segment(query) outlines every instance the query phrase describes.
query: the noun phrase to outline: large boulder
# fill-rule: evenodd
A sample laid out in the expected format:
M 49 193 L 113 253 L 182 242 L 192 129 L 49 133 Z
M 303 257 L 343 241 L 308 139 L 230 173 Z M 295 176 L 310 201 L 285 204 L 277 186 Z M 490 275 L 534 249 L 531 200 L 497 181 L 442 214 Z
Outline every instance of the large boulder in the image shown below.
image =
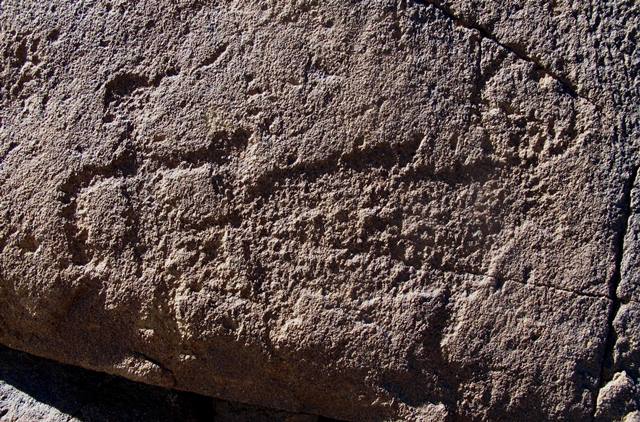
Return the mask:
M 637 2 L 520 1 L 256 1 L 42 1 L 4 0 L 0 10 L 0 343 L 54 360 L 149 383 L 257 405 L 351 420 L 409 419 L 432 420 L 583 420 L 604 414 L 609 383 L 637 384 L 639 350 L 637 331 L 640 312 L 624 254 L 636 170 L 639 8 Z

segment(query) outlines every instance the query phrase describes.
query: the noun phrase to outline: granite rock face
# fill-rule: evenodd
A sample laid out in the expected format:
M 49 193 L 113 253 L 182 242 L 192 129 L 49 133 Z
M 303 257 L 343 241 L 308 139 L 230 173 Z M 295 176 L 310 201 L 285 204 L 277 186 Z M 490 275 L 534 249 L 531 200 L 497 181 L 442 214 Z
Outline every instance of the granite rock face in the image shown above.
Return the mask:
M 638 161 L 638 6 L 637 2 L 441 1 L 72 1 L 43 2 L 10 0 L 0 3 L 0 343 L 48 358 L 152 384 L 274 408 L 351 420 L 577 420 L 636 417 L 640 338 L 635 276 L 637 224 L 632 192 Z

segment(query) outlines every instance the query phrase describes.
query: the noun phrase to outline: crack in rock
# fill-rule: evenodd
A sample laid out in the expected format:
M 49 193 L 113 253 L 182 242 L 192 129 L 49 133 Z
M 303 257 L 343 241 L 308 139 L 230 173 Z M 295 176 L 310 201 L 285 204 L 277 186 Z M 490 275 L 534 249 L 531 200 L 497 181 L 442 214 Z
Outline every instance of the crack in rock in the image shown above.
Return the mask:
M 494 290 L 500 290 L 506 282 L 515 283 L 524 286 L 528 286 L 537 288 L 550 289 L 566 293 L 572 296 L 579 297 L 611 300 L 611 297 L 607 295 L 597 294 L 584 292 L 558 287 L 550 284 L 538 283 L 527 280 L 520 280 L 512 278 L 504 278 L 499 275 L 493 275 L 480 272 L 462 271 L 458 271 L 450 269 L 436 268 L 439 271 L 459 276 L 470 276 L 490 279 L 493 283 Z
M 168 376 L 171 381 L 171 385 L 174 386 L 177 384 L 177 381 L 173 371 L 159 360 L 151 357 L 147 354 L 137 351 L 132 353 L 133 355 L 148 362 L 152 365 L 156 367 L 164 374 Z
M 415 0 L 415 4 L 429 5 L 440 11 L 444 16 L 453 21 L 470 30 L 478 31 L 481 36 L 492 41 L 518 58 L 530 63 L 539 71 L 550 77 L 560 84 L 563 90 L 573 98 L 581 98 L 599 109 L 597 104 L 590 98 L 580 93 L 574 82 L 558 74 L 544 65 L 521 49 L 509 45 L 502 42 L 488 30 L 480 24 L 469 21 L 457 15 L 447 6 L 436 0 Z
M 629 224 L 632 212 L 631 202 L 632 200 L 632 191 L 637 177 L 638 167 L 631 168 L 630 174 L 624 185 L 620 206 L 621 213 L 617 235 L 615 251 L 615 269 L 609 283 L 609 294 L 612 299 L 612 303 L 607 318 L 607 331 L 604 350 L 600 366 L 600 370 L 598 386 L 595 396 L 597 398 L 601 389 L 613 378 L 615 353 L 616 336 L 614 324 L 614 320 L 620 309 L 622 302 L 617 294 L 617 290 L 622 278 L 621 271 L 625 248 L 625 239 Z M 594 400 L 593 411 L 593 415 L 595 418 L 596 408 L 596 400 Z

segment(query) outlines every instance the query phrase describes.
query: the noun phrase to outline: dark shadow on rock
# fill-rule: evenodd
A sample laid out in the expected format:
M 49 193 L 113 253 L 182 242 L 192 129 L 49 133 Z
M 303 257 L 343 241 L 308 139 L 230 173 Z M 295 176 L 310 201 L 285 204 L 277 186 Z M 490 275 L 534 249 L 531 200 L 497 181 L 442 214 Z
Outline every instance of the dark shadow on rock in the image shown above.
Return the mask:
M 308 415 L 298 415 L 280 411 L 227 402 L 195 394 L 170 390 L 132 382 L 118 377 L 61 364 L 0 346 L 0 420 L 31 420 L 35 418 L 60 417 L 60 413 L 69 418 L 90 422 L 117 421 L 155 422 L 170 421 L 202 422 L 207 421 L 332 421 L 325 418 Z

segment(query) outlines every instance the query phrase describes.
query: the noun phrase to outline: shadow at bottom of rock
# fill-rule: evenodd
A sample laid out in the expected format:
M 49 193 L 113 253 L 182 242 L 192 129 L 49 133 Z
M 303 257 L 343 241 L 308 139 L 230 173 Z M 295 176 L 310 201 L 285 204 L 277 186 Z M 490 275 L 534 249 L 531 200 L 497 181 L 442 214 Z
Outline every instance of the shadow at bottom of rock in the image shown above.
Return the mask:
M 210 421 L 282 421 L 291 422 L 332 421 L 326 418 L 310 415 L 291 413 L 224 401 L 195 394 L 170 390 L 132 382 L 118 377 L 61 364 L 0 346 L 0 421 L 81 421 L 85 422 L 122 421 L 150 422 L 173 421 L 199 422 Z

